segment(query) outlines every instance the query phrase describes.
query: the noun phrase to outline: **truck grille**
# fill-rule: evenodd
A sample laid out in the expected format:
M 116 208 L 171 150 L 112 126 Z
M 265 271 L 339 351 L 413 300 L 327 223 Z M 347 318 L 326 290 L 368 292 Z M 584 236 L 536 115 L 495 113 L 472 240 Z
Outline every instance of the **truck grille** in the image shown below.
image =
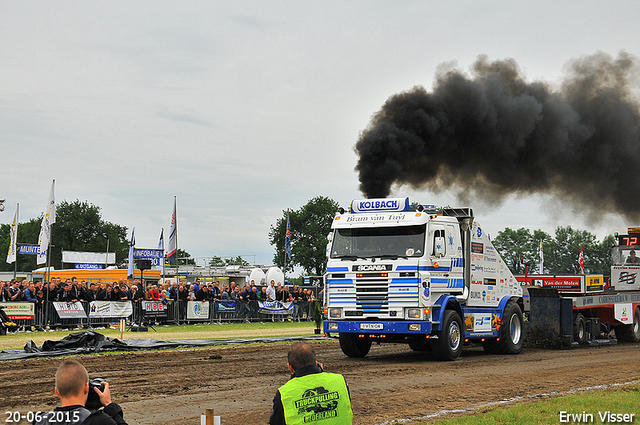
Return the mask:
M 388 314 L 389 310 L 388 302 L 389 282 L 387 278 L 363 278 L 365 277 L 355 279 L 356 296 L 356 310 L 361 311 L 365 314 L 371 314 L 375 313 L 382 314 Z

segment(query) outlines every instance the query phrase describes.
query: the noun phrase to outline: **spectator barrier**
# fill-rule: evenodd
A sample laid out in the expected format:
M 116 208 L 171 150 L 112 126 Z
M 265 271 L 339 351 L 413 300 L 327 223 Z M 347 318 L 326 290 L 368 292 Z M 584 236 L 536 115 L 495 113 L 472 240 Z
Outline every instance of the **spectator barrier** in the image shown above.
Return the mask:
M 286 320 L 297 321 L 313 321 L 313 306 L 316 301 L 265 302 L 252 300 L 248 302 L 236 301 L 195 301 L 173 300 L 169 302 L 137 300 L 139 301 L 46 302 L 38 305 L 31 302 L 0 302 L 9 318 L 18 325 L 18 330 L 42 330 L 46 328 L 94 328 L 107 327 L 123 318 L 127 320 L 127 325 L 143 323 L 157 325 L 174 324 L 249 322 Z

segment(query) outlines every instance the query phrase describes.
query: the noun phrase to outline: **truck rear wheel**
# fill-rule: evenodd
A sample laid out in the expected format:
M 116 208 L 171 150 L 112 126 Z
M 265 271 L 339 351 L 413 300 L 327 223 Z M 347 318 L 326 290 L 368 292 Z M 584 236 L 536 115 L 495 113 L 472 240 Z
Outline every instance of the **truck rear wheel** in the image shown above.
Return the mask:
M 617 338 L 622 341 L 629 342 L 640 342 L 640 306 L 635 308 L 634 319 L 633 324 L 627 325 L 618 325 L 615 329 Z
M 578 313 L 574 319 L 574 340 L 579 344 L 583 344 L 587 341 L 586 330 L 586 322 L 584 317 L 582 313 Z
M 445 310 L 442 323 L 442 330 L 437 333 L 438 338 L 431 341 L 432 350 L 436 359 L 448 361 L 452 361 L 458 358 L 462 352 L 463 344 L 463 325 L 459 314 L 453 310 Z
M 500 342 L 501 352 L 507 354 L 517 354 L 521 352 L 523 345 L 523 319 L 522 312 L 518 304 L 512 300 L 509 300 L 506 305 L 503 314 L 501 326 L 501 337 Z
M 371 339 L 367 338 L 359 338 L 357 334 L 347 333 L 339 333 L 339 341 L 341 349 L 346 356 L 350 357 L 354 357 L 359 358 L 363 357 L 367 355 L 370 349 L 372 344 Z

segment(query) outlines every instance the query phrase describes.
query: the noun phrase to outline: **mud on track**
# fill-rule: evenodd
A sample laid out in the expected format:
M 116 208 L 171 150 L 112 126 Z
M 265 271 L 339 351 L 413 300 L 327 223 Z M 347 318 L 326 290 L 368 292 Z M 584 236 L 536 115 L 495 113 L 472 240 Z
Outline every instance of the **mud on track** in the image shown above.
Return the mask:
M 349 383 L 355 415 L 354 424 L 378 424 L 391 420 L 423 416 L 447 409 L 467 408 L 518 396 L 528 396 L 606 384 L 619 383 L 640 379 L 640 344 L 632 344 L 565 350 L 528 349 L 515 356 L 485 354 L 480 347 L 467 348 L 456 362 L 439 362 L 430 358 L 428 353 L 413 352 L 405 345 L 374 345 L 365 359 L 350 359 L 341 353 L 337 340 L 312 342 L 326 370 L 343 374 Z M 122 406 L 129 424 L 199 424 L 199 417 L 205 408 L 213 408 L 225 424 L 267 424 L 276 389 L 287 381 L 286 354 L 289 344 L 263 344 L 246 346 L 212 348 L 182 351 L 169 351 L 81 356 L 78 360 L 85 365 L 91 377 L 103 377 L 111 383 L 113 400 Z M 0 363 L 0 413 L 11 411 L 50 410 L 57 402 L 53 392 L 53 377 L 60 358 L 42 358 Z

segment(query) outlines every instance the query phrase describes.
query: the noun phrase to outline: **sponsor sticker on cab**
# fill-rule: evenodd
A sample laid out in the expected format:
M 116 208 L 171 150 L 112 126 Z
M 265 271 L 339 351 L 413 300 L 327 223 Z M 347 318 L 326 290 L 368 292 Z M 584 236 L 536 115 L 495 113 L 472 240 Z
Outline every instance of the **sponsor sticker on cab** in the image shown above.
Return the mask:
M 360 329 L 363 330 L 382 330 L 384 329 L 384 325 L 381 323 L 361 323 L 360 325 Z

